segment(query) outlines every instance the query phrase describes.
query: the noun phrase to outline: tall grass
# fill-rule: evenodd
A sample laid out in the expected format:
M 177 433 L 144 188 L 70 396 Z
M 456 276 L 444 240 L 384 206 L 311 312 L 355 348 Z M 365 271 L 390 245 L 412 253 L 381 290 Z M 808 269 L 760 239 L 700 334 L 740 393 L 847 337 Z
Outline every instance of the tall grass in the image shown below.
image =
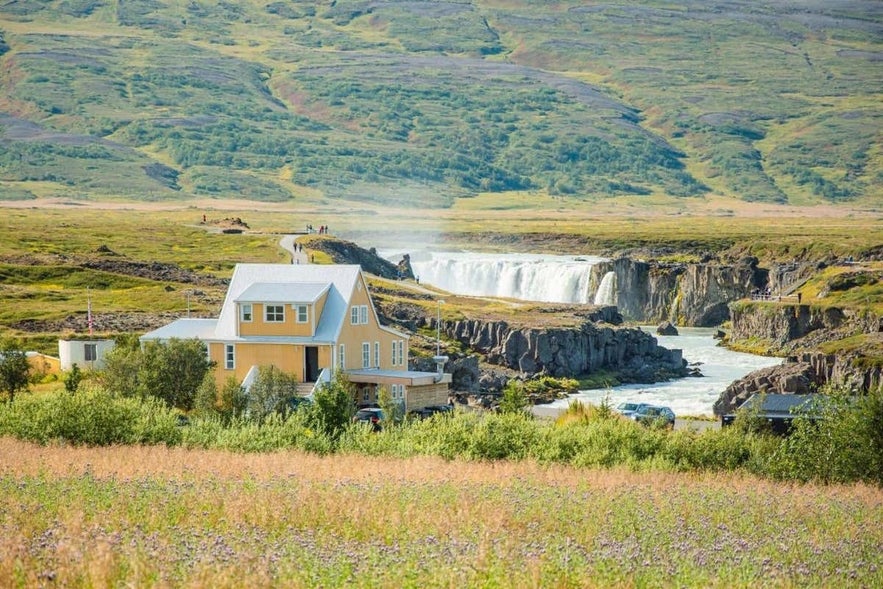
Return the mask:
M 40 446 L 0 437 L 0 587 L 190 586 L 313 587 L 593 587 L 597 586 L 772 587 L 879 586 L 883 579 L 883 528 L 883 495 L 878 487 L 785 485 L 742 475 L 714 474 L 633 473 L 625 469 L 577 469 L 528 461 L 449 461 L 432 457 L 393 458 L 343 454 L 323 457 L 297 451 L 249 454 L 155 446 L 97 448 Z

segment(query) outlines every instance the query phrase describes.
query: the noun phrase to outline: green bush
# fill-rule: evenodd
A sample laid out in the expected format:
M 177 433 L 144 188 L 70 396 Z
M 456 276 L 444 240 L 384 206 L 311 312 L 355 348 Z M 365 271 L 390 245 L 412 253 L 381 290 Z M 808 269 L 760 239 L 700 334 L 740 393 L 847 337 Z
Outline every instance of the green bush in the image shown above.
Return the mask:
M 0 407 L 0 433 L 43 444 L 56 440 L 85 445 L 138 444 L 162 444 L 175 445 L 181 441 L 181 432 L 177 424 L 177 415 L 160 401 L 155 399 L 124 398 L 99 388 L 90 388 L 73 395 L 62 391 L 38 395 L 24 396 Z
M 832 483 L 845 483 L 857 481 L 864 481 L 883 484 L 883 387 L 860 397 L 850 396 L 839 390 L 827 395 L 805 415 L 795 418 L 790 434 L 770 457 L 765 473 L 781 479 Z

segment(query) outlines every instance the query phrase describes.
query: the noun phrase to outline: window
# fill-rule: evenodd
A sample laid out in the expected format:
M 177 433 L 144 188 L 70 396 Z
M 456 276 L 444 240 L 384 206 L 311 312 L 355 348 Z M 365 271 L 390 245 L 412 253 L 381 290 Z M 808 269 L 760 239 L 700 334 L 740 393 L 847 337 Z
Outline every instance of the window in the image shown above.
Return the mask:
M 235 346 L 231 344 L 225 344 L 225 367 L 227 370 L 231 370 L 235 368 Z
M 297 323 L 307 323 L 309 319 L 308 314 L 308 305 L 296 305 L 297 315 Z
M 242 304 L 240 307 L 240 320 L 243 322 L 251 322 L 253 314 L 252 304 L 248 304 Z
M 338 351 L 338 369 L 345 369 L 345 344 L 339 344 Z
M 355 325 L 359 324 L 359 309 L 356 305 L 351 308 L 351 325 Z
M 392 365 L 404 365 L 404 344 L 403 340 L 396 340 L 392 342 Z
M 265 322 L 284 322 L 284 305 L 265 305 Z
M 380 342 L 376 341 L 374 345 L 374 355 L 375 367 L 379 369 L 381 364 L 380 353 Z
M 362 368 L 370 368 L 370 342 L 362 342 Z
M 368 306 L 363 304 L 360 308 L 360 323 L 363 324 L 367 324 L 368 322 Z
M 370 401 L 370 395 L 369 390 L 367 387 L 363 389 L 363 401 L 366 403 Z
M 97 344 L 93 343 L 85 343 L 84 346 L 84 357 L 85 361 L 89 362 L 93 362 L 97 360 Z

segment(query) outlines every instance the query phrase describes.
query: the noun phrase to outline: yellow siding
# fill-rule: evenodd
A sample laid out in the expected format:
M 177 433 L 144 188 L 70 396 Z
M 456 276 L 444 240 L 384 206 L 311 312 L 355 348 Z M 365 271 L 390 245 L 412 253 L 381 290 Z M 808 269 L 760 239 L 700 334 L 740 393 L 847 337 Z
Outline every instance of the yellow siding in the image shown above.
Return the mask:
M 362 343 L 368 341 L 370 349 L 370 368 L 377 367 L 375 355 L 375 342 L 380 342 L 380 368 L 386 370 L 406 370 L 408 357 L 407 338 L 403 335 L 398 335 L 382 330 L 373 311 L 373 305 L 361 275 L 357 285 L 361 285 L 361 289 L 357 287 L 354 291 L 349 306 L 346 311 L 339 341 L 346 346 L 345 360 L 346 364 L 342 369 L 363 369 L 362 352 Z M 351 311 L 354 306 L 359 307 L 363 305 L 368 305 L 368 324 L 353 325 L 351 321 Z M 394 365 L 392 359 L 392 344 L 393 340 L 403 340 L 403 363 Z
M 291 344 L 269 344 L 235 343 L 235 369 L 226 369 L 225 344 L 221 343 L 212 343 L 209 347 L 211 359 L 216 363 L 216 382 L 221 388 L 229 377 L 233 375 L 237 382 L 242 382 L 252 366 L 262 366 L 273 365 L 282 371 L 292 375 L 299 381 L 303 380 L 305 364 L 305 355 L 304 346 Z M 331 355 L 331 346 L 318 346 L 318 361 L 320 369 L 330 367 Z
M 266 322 L 264 313 L 265 305 L 258 303 L 253 303 L 253 318 L 251 322 L 245 322 L 239 321 L 240 316 L 237 312 L 237 319 L 239 322 L 239 333 L 243 336 L 263 335 L 270 336 L 312 336 L 315 311 L 312 305 L 308 305 L 308 321 L 304 323 L 297 323 L 297 310 L 290 304 L 283 304 L 284 314 L 284 322 Z

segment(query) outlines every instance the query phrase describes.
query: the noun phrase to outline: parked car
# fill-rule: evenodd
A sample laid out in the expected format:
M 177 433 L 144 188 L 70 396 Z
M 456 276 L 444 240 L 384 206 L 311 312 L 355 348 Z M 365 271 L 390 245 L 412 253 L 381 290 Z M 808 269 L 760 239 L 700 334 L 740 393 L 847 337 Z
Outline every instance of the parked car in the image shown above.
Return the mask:
M 365 423 L 370 424 L 375 431 L 380 431 L 385 420 L 385 416 L 383 410 L 379 408 L 367 407 L 358 410 L 351 420 L 355 423 Z
M 676 418 L 674 413 L 669 407 L 661 406 L 646 405 L 639 409 L 632 414 L 631 418 L 637 422 L 647 425 L 658 424 L 662 424 L 670 428 L 674 427 Z
M 409 416 L 419 419 L 425 419 L 437 414 L 441 414 L 450 415 L 453 411 L 453 405 L 432 405 L 434 406 L 429 406 L 409 412 Z
M 637 411 L 649 405 L 645 403 L 623 402 L 616 406 L 615 410 L 622 415 L 628 417 L 632 415 Z

